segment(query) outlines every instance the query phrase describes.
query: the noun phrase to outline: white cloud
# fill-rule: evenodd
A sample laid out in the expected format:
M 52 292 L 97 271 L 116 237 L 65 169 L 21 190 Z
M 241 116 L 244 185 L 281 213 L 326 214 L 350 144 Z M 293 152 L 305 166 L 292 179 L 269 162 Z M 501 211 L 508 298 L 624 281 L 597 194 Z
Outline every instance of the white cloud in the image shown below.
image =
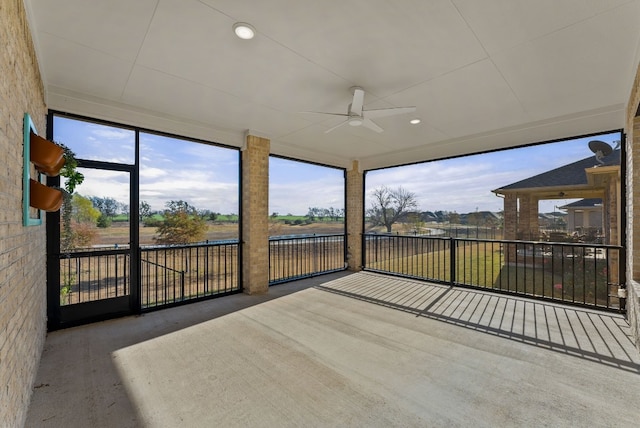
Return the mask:
M 167 171 L 163 170 L 164 169 L 149 167 L 144 167 L 146 168 L 141 168 L 139 174 L 141 179 L 148 179 L 161 177 L 167 175 Z
M 134 140 L 134 132 L 129 130 L 120 129 L 101 126 L 96 127 L 92 127 L 91 133 L 96 136 L 100 138 L 112 140 L 122 140 L 127 139 L 133 142 Z

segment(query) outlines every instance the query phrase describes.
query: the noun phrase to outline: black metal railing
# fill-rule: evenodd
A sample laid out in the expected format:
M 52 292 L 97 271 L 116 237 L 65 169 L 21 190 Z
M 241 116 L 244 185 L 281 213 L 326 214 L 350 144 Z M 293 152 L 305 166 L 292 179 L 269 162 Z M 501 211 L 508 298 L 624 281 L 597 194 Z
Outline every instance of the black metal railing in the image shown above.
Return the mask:
M 364 242 L 364 269 L 455 285 L 467 286 L 540 298 L 592 307 L 615 310 L 621 309 L 617 291 L 624 283 L 622 265 L 622 247 L 610 245 L 471 239 L 401 236 L 365 234 Z
M 274 284 L 341 270 L 345 270 L 345 234 L 331 234 L 329 235 L 275 237 L 269 238 L 269 283 Z
M 78 251 L 65 253 L 59 255 L 60 271 L 60 306 L 83 303 L 115 297 L 121 297 L 129 294 L 131 281 L 129 276 L 130 252 L 127 248 L 118 250 Z
M 175 246 L 159 246 L 141 247 L 140 252 L 141 308 L 147 309 L 215 295 L 224 294 L 240 291 L 239 274 L 238 241 L 233 241 L 220 242 Z

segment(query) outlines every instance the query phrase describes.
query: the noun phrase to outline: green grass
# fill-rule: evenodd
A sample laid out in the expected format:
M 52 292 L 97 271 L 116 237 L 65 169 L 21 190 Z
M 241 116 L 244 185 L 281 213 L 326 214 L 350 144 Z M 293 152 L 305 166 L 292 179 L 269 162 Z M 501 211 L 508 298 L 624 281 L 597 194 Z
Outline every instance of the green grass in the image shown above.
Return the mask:
M 599 305 L 606 300 L 607 291 L 606 279 L 599 274 L 580 270 L 558 270 L 553 273 L 548 265 L 538 264 L 533 267 L 529 261 L 525 267 L 523 263 L 516 265 L 506 265 L 502 254 L 499 249 L 472 243 L 456 253 L 456 282 L 477 287 L 503 290 L 533 295 L 594 304 L 597 296 Z M 415 254 L 391 259 L 381 259 L 367 264 L 368 268 L 444 282 L 451 282 L 450 253 L 448 249 L 439 251 Z M 380 252 L 384 255 L 385 251 Z

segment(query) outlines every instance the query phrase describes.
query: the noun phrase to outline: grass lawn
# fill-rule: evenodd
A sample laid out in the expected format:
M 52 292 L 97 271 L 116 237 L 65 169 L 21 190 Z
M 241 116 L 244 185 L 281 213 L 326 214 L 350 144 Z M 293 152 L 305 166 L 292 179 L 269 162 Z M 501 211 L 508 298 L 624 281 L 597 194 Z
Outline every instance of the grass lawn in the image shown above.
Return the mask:
M 482 288 L 488 288 L 512 291 L 534 295 L 552 296 L 557 298 L 562 296 L 563 292 L 562 288 L 557 288 L 557 284 L 562 284 L 562 278 L 541 267 L 505 265 L 503 256 L 498 245 L 490 245 L 471 243 L 457 249 L 456 258 L 455 282 Z M 451 255 L 449 249 L 414 254 L 402 257 L 380 260 L 366 263 L 368 268 L 381 270 L 443 282 L 450 282 L 451 278 L 450 261 Z

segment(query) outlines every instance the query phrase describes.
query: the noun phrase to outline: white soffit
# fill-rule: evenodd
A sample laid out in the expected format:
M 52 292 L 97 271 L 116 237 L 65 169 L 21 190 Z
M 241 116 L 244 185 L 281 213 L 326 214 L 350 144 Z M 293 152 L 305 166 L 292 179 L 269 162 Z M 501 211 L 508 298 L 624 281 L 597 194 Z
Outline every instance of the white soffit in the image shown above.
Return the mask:
M 245 130 L 251 129 L 271 139 L 272 153 L 345 167 L 355 158 L 368 167 L 378 167 L 562 138 L 624 127 L 624 110 L 640 56 L 640 0 L 432 0 L 372 1 L 352 0 L 271 0 L 266 2 L 203 0 L 56 0 L 25 0 L 50 108 L 241 147 Z M 327 134 L 323 132 L 342 120 L 303 111 L 345 113 L 352 96 L 348 88 L 356 84 L 365 88 L 365 109 L 416 105 L 416 114 L 379 119 L 382 134 L 346 126 Z M 250 22 L 258 31 L 253 41 L 240 40 L 233 34 L 232 25 L 239 21 Z M 408 125 L 412 117 L 423 119 L 419 126 Z

